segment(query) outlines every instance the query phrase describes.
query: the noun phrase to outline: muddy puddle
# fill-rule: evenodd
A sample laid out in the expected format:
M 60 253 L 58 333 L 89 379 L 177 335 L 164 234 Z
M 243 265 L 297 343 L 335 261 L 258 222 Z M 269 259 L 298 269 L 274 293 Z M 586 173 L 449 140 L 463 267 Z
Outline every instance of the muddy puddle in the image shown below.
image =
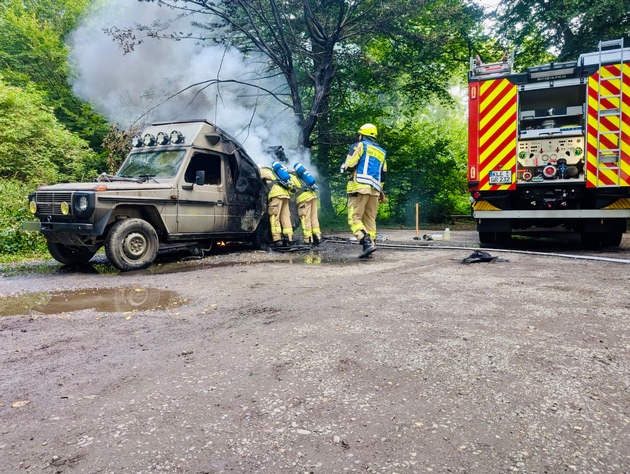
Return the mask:
M 277 257 L 261 260 L 241 261 L 223 261 L 219 262 L 208 259 L 187 259 L 170 262 L 162 262 L 153 265 L 147 269 L 139 272 L 154 274 L 159 274 L 182 273 L 207 269 L 213 269 L 256 266 L 285 263 L 303 265 L 354 265 L 358 262 L 368 261 L 370 260 L 360 260 L 355 256 L 350 258 L 346 257 L 325 255 L 315 253 L 303 254 L 297 253 L 281 254 Z
M 180 306 L 187 301 L 182 298 L 174 291 L 148 288 L 116 287 L 118 288 L 92 289 L 85 289 L 69 291 L 43 292 L 37 292 L 21 294 L 16 296 L 0 297 L 0 317 L 28 314 L 35 314 L 52 315 L 77 311 L 92 309 L 98 312 L 121 312 L 157 310 Z

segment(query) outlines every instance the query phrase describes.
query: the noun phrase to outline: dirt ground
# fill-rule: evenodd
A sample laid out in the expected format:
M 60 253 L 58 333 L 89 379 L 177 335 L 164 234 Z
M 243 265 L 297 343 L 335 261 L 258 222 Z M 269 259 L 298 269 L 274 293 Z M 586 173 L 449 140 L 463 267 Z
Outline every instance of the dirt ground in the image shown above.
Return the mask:
M 198 261 L 168 255 L 145 271 L 120 274 L 101 259 L 86 268 L 71 270 L 49 261 L 17 267 L 0 276 L 0 471 L 60 473 L 178 472 L 189 473 L 420 473 L 429 472 L 504 473 L 630 473 L 630 239 L 626 235 L 620 249 L 585 253 L 567 240 L 516 241 L 512 248 L 535 250 L 535 254 L 485 249 L 499 259 L 489 263 L 461 264 L 478 243 L 473 232 L 453 232 L 452 241 L 424 243 L 413 239 L 414 231 L 383 231 L 386 241 L 403 247 L 379 249 L 370 260 L 358 261 L 359 246 L 328 241 L 316 252 L 282 254 L 244 249 L 222 251 Z M 589 261 L 570 258 L 581 253 L 598 257 Z M 429 247 L 406 249 L 410 244 Z M 565 256 L 544 256 L 547 251 Z

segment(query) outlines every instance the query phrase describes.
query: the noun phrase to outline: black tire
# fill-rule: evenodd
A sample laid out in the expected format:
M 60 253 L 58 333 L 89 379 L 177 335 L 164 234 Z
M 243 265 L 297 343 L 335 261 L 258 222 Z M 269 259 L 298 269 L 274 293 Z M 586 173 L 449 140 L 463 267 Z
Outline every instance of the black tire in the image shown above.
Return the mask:
M 602 235 L 598 233 L 582 232 L 581 237 L 582 246 L 586 248 L 591 249 L 598 248 L 601 244 L 601 239 Z
M 508 244 L 511 240 L 511 232 L 496 232 L 495 235 L 495 239 L 497 243 L 502 244 Z
M 613 233 L 604 234 L 601 240 L 603 246 L 608 247 L 619 247 L 621 243 L 623 232 L 611 232 Z
M 49 252 L 54 259 L 63 264 L 68 265 L 78 265 L 86 263 L 95 255 L 96 251 L 83 246 L 74 246 L 62 244 L 60 243 L 47 241 L 47 245 Z
M 158 236 L 154 228 L 147 222 L 141 219 L 135 218 L 128 218 L 120 221 L 113 225 L 107 236 L 105 247 L 107 257 L 111 264 L 122 271 L 136 270 L 148 267 L 155 260 L 159 244 Z
M 252 245 L 255 250 L 259 250 L 270 244 L 272 240 L 271 235 L 270 224 L 269 219 L 269 215 L 265 213 L 262 217 L 252 237 Z
M 479 240 L 481 244 L 491 244 L 495 242 L 495 233 L 493 232 L 479 232 Z

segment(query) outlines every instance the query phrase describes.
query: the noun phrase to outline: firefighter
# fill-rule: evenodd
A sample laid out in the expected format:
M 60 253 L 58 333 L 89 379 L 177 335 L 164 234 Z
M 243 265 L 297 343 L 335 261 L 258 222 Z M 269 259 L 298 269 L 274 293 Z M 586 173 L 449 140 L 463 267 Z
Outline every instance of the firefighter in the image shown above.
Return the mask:
M 383 185 L 386 179 L 386 151 L 376 142 L 377 132 L 376 126 L 368 123 L 360 127 L 358 141 L 351 146 L 348 154 L 340 169 L 342 173 L 350 172 L 349 180 L 347 186 L 348 208 L 348 223 L 352 232 L 362 244 L 362 251 L 360 258 L 367 257 L 376 250 L 374 243 L 376 236 L 376 219 L 379 202 L 385 202 L 386 198 L 383 192 Z
M 291 172 L 291 180 L 295 187 L 296 191 L 294 195 L 296 204 L 304 238 L 304 243 L 316 246 L 320 244 L 322 236 L 318 218 L 318 198 L 316 193 L 317 187 L 314 179 L 300 163 L 294 163 L 295 172 Z
M 270 222 L 270 226 L 272 237 L 271 248 L 285 247 L 293 245 L 293 230 L 291 221 L 290 206 L 291 191 L 295 188 L 288 180 L 279 178 L 274 169 L 259 164 L 261 177 L 268 190 L 267 196 L 268 202 L 268 211 Z M 284 168 L 287 173 L 289 172 Z

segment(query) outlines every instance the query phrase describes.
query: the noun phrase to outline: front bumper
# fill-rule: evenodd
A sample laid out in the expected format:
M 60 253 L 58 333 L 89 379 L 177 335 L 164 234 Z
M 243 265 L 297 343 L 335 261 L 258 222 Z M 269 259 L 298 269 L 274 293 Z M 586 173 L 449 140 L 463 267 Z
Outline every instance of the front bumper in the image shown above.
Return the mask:
M 86 235 L 98 235 L 99 233 L 95 231 L 93 223 L 76 223 L 54 222 L 25 221 L 22 226 L 25 231 L 37 231 L 45 233 L 48 232 L 69 232 Z

